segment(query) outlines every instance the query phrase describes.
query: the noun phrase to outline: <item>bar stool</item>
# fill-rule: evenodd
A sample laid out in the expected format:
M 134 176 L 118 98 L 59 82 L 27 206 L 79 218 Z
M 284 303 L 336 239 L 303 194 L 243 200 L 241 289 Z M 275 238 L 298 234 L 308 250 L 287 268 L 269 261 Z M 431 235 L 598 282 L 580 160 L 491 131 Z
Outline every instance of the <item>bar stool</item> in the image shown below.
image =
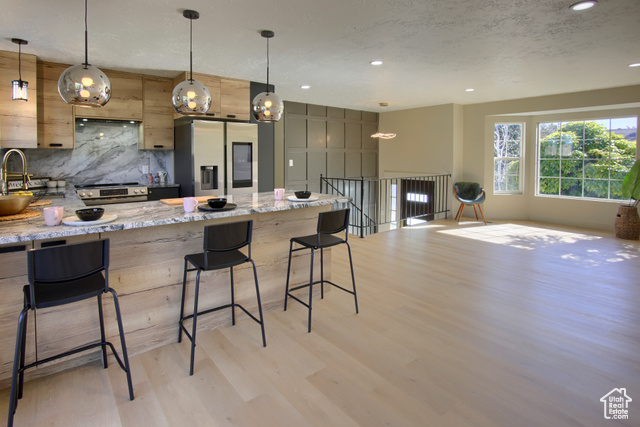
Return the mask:
M 284 305 L 284 310 L 287 311 L 287 298 L 290 297 L 302 304 L 308 308 L 308 332 L 312 331 L 311 330 L 312 294 L 314 284 L 321 284 L 321 298 L 324 298 L 324 284 L 327 283 L 354 296 L 356 313 L 358 313 L 358 305 L 352 259 L 350 246 L 348 242 L 348 237 L 349 215 L 350 209 L 343 209 L 334 211 L 322 212 L 319 214 L 316 234 L 300 237 L 295 237 L 290 240 L 290 245 L 287 278 Z M 346 243 L 348 250 L 353 287 L 352 291 L 344 288 L 328 280 L 324 280 L 323 267 L 323 249 L 334 246 Z M 310 278 L 308 283 L 289 289 L 290 276 L 292 253 L 297 251 L 310 249 Z M 320 248 L 321 262 L 321 277 L 319 281 L 313 281 L 313 273 L 314 251 Z M 309 299 L 307 303 L 294 296 L 291 291 L 309 287 Z M 334 235 L 343 231 L 345 235 L 343 239 Z M 293 250 L 293 243 L 302 246 Z
M 232 319 L 232 325 L 235 325 L 235 307 L 242 309 L 247 315 L 261 326 L 263 346 L 266 347 L 266 341 L 256 265 L 251 258 L 251 245 L 253 220 L 239 222 L 206 226 L 204 230 L 204 253 L 185 255 L 185 263 L 179 324 L 179 335 L 178 342 L 181 342 L 183 330 L 191 342 L 190 375 L 193 375 L 194 367 L 194 354 L 196 343 L 197 317 L 211 312 L 231 307 Z M 199 288 L 201 272 L 222 269 L 230 268 L 231 303 L 198 312 L 198 306 Z M 259 319 L 249 312 L 242 305 L 235 303 L 234 290 L 233 267 L 249 262 L 252 264 L 259 314 Z M 195 289 L 193 314 L 185 316 L 184 311 L 187 275 L 191 271 L 197 271 Z M 184 320 L 193 319 L 191 335 L 184 325 Z M 248 247 L 246 255 L 238 249 Z M 188 264 L 192 264 L 194 268 L 188 269 Z
M 130 369 L 118 298 L 115 290 L 109 287 L 108 275 L 109 257 L 109 239 L 105 239 L 73 244 L 31 250 L 27 252 L 29 285 L 24 286 L 24 309 L 20 312 L 11 385 L 8 426 L 12 426 L 14 416 L 18 403 L 23 394 L 24 370 L 64 357 L 98 347 L 102 348 L 102 357 L 104 369 L 108 367 L 106 347 L 110 347 L 119 365 L 126 372 L 130 400 L 134 399 Z M 25 366 L 25 354 L 28 310 L 55 307 L 87 299 L 97 296 L 100 331 L 100 340 L 66 352 L 37 361 Z M 112 343 L 106 341 L 102 305 L 102 295 L 108 292 L 113 295 L 122 351 L 122 361 Z

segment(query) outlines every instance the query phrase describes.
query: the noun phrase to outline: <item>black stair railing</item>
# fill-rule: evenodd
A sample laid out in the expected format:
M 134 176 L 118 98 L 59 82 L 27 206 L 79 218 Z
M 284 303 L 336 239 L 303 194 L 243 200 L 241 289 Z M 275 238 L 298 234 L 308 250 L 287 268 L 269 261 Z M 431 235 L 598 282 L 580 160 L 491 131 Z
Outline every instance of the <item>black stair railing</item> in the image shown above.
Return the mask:
M 381 225 L 394 224 L 398 227 L 408 225 L 413 218 L 427 221 L 442 217 L 447 218 L 449 213 L 448 204 L 450 174 L 441 174 L 409 177 L 371 179 L 359 178 L 338 178 L 320 177 L 320 193 L 349 197 L 351 209 L 350 232 L 361 237 L 378 232 Z

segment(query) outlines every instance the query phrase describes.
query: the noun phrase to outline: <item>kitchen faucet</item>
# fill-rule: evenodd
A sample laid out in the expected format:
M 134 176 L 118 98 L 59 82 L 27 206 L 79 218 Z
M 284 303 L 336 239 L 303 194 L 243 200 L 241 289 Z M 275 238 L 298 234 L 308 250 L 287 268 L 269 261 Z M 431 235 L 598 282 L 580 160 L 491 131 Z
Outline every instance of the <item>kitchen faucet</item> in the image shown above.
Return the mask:
M 27 163 L 26 158 L 24 154 L 21 150 L 17 149 L 9 149 L 5 154 L 3 158 L 0 178 L 1 194 L 7 196 L 9 188 L 8 181 L 8 177 L 17 177 L 22 176 L 23 183 L 21 188 L 24 190 L 28 190 L 28 186 L 27 184 L 30 180 L 30 176 L 27 172 Z M 22 161 L 22 174 L 18 174 L 14 172 L 7 172 L 7 165 L 8 159 L 12 153 L 17 153 L 21 157 Z

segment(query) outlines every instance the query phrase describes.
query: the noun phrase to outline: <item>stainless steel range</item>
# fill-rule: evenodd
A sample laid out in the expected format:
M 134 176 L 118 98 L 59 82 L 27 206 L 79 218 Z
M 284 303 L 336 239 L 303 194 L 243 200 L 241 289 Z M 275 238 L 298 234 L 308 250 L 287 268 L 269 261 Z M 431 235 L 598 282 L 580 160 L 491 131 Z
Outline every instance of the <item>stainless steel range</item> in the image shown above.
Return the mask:
M 87 206 L 106 204 L 123 203 L 147 201 L 147 187 L 134 182 L 132 183 L 111 183 L 83 185 L 75 185 L 76 192 L 80 198 Z

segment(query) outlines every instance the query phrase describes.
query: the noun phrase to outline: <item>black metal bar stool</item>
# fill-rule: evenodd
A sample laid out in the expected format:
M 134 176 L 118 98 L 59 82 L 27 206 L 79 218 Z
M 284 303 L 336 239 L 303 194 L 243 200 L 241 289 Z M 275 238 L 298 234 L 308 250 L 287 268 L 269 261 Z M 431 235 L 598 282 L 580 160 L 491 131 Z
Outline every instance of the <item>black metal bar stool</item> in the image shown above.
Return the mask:
M 110 347 L 119 365 L 126 372 L 130 399 L 134 400 L 134 394 L 119 304 L 116 291 L 109 287 L 108 273 L 109 259 L 109 239 L 30 250 L 27 254 L 29 285 L 24 286 L 24 307 L 19 317 L 10 396 L 8 426 L 12 426 L 18 400 L 23 396 L 24 370 L 64 357 L 101 346 L 104 369 L 108 367 L 106 347 Z M 97 296 L 100 331 L 100 340 L 32 363 L 25 366 L 25 355 L 28 311 L 59 306 L 87 299 Z M 108 292 L 113 295 L 122 351 L 122 361 L 111 342 L 106 342 L 102 304 L 102 295 Z
M 204 227 L 204 253 L 185 255 L 185 265 L 183 282 L 178 342 L 181 342 L 183 330 L 191 342 L 190 375 L 193 375 L 194 367 L 194 355 L 196 343 L 197 317 L 211 312 L 231 307 L 232 317 L 232 325 L 235 325 L 235 307 L 242 309 L 247 315 L 261 326 L 263 346 L 266 346 L 264 324 L 256 266 L 251 257 L 251 245 L 253 220 L 209 226 Z M 198 312 L 198 306 L 200 276 L 202 271 L 218 270 L 230 268 L 231 303 Z M 234 290 L 233 267 L 249 262 L 252 264 L 259 314 L 259 319 L 249 312 L 242 305 L 235 303 Z M 187 275 L 191 271 L 197 271 L 194 298 L 193 314 L 185 316 L 184 311 Z M 184 325 L 184 320 L 193 319 L 191 335 Z M 248 247 L 246 256 L 240 249 L 244 247 Z M 188 269 L 189 262 L 195 268 Z
M 292 298 L 308 308 L 308 332 L 311 331 L 312 297 L 313 285 L 317 284 L 321 284 L 321 298 L 324 298 L 324 284 L 327 283 L 354 296 L 356 313 L 358 313 L 358 305 L 351 251 L 348 241 L 348 237 L 349 215 L 350 209 L 343 209 L 334 211 L 322 212 L 319 214 L 316 234 L 300 237 L 295 237 L 290 240 L 290 246 L 285 296 L 284 309 L 286 312 L 288 296 Z M 352 291 L 344 288 L 328 280 L 324 279 L 323 263 L 324 259 L 323 252 L 324 248 L 335 246 L 341 244 L 347 244 L 353 287 Z M 310 278 L 308 283 L 289 289 L 289 285 L 292 254 L 293 252 L 306 249 L 310 249 Z M 320 249 L 321 261 L 321 277 L 319 281 L 313 281 L 314 250 Z M 309 299 L 307 303 L 296 297 L 290 292 L 307 287 L 309 287 Z M 334 235 L 343 231 L 346 233 L 343 239 Z M 293 250 L 293 243 L 302 246 Z

